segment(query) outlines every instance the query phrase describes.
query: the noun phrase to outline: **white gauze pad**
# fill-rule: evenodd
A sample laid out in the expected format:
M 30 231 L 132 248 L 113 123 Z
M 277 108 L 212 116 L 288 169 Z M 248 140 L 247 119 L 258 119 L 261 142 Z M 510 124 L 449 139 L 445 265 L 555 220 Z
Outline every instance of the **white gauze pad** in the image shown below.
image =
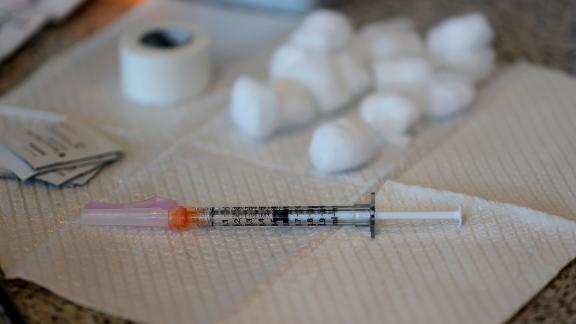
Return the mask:
M 271 78 L 286 79 L 294 80 L 299 82 L 309 90 L 315 99 L 320 110 L 324 113 L 331 113 L 340 110 L 352 99 L 352 95 L 345 84 L 340 77 L 336 62 L 332 55 L 306 49 L 301 46 L 287 44 L 277 49 L 270 63 L 269 73 Z
M 236 80 L 231 90 L 230 103 L 230 114 L 233 124 L 243 133 L 254 138 L 264 138 L 269 136 L 274 133 L 278 126 L 278 108 L 274 92 L 270 86 L 262 82 L 257 81 L 249 77 L 243 76 Z
M 304 125 L 313 121 L 317 115 L 316 106 L 315 101 L 308 89 L 296 81 L 284 79 L 275 79 L 269 82 L 275 96 L 279 114 L 278 119 L 278 128 L 286 128 Z
M 375 62 L 374 67 L 376 79 L 377 89 L 384 91 L 394 91 L 398 90 L 412 93 L 420 91 L 427 83 L 432 74 L 432 68 L 427 59 L 419 57 L 402 58 L 392 59 Z
M 467 51 L 487 46 L 494 39 L 494 33 L 486 17 L 481 13 L 470 13 L 445 20 L 430 30 L 427 36 L 427 45 L 430 52 L 435 55 L 447 52 L 460 51 Z
M 360 166 L 366 163 L 372 159 L 377 151 L 377 142 L 376 135 L 369 126 L 357 119 L 347 118 L 344 118 L 328 123 L 322 125 L 315 130 L 310 144 L 309 153 L 311 163 L 315 169 L 323 173 L 332 173 L 352 169 Z
M 475 89 L 473 84 L 467 77 L 452 73 L 439 73 L 434 76 L 429 85 L 428 92 L 428 103 L 426 113 L 429 117 L 436 119 L 441 119 L 449 117 L 469 108 L 473 101 L 475 94 Z
M 372 127 L 373 130 L 385 136 L 392 135 L 402 134 L 408 131 L 412 126 L 420 117 L 420 111 L 415 102 L 408 97 L 393 93 L 375 93 L 366 97 L 362 102 L 360 106 L 361 117 L 364 122 Z
M 308 15 L 297 29 L 291 36 L 289 42 L 310 49 L 325 52 L 330 52 L 342 49 L 348 45 L 353 36 L 353 28 L 348 18 L 342 14 L 331 10 L 321 9 L 313 12 Z

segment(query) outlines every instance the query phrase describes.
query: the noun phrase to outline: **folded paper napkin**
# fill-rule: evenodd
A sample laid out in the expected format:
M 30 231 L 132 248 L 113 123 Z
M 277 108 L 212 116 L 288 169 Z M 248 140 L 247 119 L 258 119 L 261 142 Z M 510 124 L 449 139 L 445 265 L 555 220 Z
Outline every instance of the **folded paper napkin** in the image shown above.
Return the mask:
M 344 176 L 324 177 L 313 173 L 294 153 L 307 150 L 306 133 L 279 136 L 273 147 L 237 149 L 226 130 L 212 134 L 208 128 L 194 129 L 212 116 L 206 127 L 224 125 L 217 112 L 226 106 L 224 81 L 207 96 L 168 110 L 138 110 L 118 98 L 115 65 L 115 42 L 121 30 L 144 19 L 192 19 L 212 33 L 215 40 L 237 26 L 235 38 L 266 54 L 296 25 L 294 21 L 196 5 L 167 2 L 146 5 L 94 39 L 50 63 L 22 87 L 3 99 L 3 103 L 77 116 L 103 126 L 126 151 L 126 158 L 83 187 L 56 191 L 41 185 L 25 186 L 16 181 L 0 180 L 0 263 L 7 277 L 29 279 L 75 302 L 127 318 L 148 322 L 354 322 L 502 322 L 511 316 L 576 255 L 576 223 L 567 219 L 574 198 L 572 183 L 563 182 L 575 174 L 572 166 L 565 163 L 575 148 L 559 140 L 554 146 L 548 135 L 574 137 L 568 125 L 575 113 L 565 107 L 574 107 L 573 80 L 557 72 L 523 63 L 509 69 L 483 89 L 474 111 L 457 129 L 451 128 L 431 144 L 416 138 L 413 146 L 422 150 L 390 160 L 384 154 L 365 169 Z M 87 227 L 77 224 L 79 208 L 88 201 L 103 200 L 122 202 L 141 200 L 154 195 L 173 198 L 182 203 L 201 206 L 251 204 L 352 204 L 392 175 L 397 182 L 388 181 L 378 192 L 379 208 L 390 210 L 421 210 L 463 207 L 466 219 L 462 227 L 448 223 L 380 223 L 375 241 L 361 228 L 233 228 L 184 231 Z M 235 44 L 217 43 L 215 58 L 224 79 L 241 73 L 258 74 L 264 70 L 261 56 L 252 56 Z M 541 111 L 530 105 L 531 101 L 545 104 Z M 534 149 L 542 140 L 549 152 Z M 503 128 L 500 116 L 505 116 L 509 127 Z M 488 131 L 481 134 L 474 125 L 480 125 Z M 532 145 L 521 142 L 525 138 L 533 139 Z M 546 121 L 535 126 L 533 119 Z M 261 154 L 250 157 L 245 151 Z M 156 125 L 148 130 L 141 125 Z

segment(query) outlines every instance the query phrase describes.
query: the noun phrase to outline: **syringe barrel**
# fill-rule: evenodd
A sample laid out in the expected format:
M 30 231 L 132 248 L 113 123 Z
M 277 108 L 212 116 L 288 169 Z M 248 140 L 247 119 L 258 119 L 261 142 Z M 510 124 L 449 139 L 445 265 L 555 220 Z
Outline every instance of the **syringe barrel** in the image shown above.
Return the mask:
M 369 225 L 370 219 L 370 208 L 362 206 L 332 206 L 328 207 L 310 206 L 304 206 L 300 207 L 223 207 L 210 209 L 210 225 L 215 226 L 315 226 L 338 225 L 356 225 L 360 226 Z
M 372 238 L 374 234 L 374 193 L 370 204 L 359 204 L 351 206 L 306 206 L 284 207 L 228 207 L 194 208 L 179 206 L 175 200 L 160 198 L 152 198 L 139 202 L 126 204 L 94 202 L 86 204 L 82 210 L 80 219 L 81 223 L 88 225 L 106 225 L 168 227 L 174 229 L 185 229 L 190 227 L 213 226 L 319 226 L 342 225 L 370 226 Z

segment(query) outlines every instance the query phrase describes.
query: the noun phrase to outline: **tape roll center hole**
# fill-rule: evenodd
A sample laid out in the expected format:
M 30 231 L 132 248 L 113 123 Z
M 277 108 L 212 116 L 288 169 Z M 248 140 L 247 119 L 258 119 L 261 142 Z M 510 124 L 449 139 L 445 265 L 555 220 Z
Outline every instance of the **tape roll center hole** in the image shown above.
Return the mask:
M 140 41 L 143 45 L 154 48 L 161 49 L 173 49 L 189 44 L 192 40 L 192 35 L 188 32 L 182 30 L 174 29 L 156 29 L 146 33 L 141 37 Z

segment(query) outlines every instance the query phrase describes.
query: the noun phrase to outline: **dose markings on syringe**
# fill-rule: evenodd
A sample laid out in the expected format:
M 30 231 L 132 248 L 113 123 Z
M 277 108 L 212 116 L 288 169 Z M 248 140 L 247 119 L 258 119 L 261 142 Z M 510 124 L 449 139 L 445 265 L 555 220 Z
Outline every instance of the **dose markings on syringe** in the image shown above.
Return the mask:
M 338 225 L 338 219 L 335 215 L 335 209 L 330 209 L 319 207 L 292 208 L 272 207 L 226 207 L 224 208 L 214 208 L 211 213 L 212 226 L 298 226 L 302 225 L 309 226 L 314 226 L 330 224 Z

